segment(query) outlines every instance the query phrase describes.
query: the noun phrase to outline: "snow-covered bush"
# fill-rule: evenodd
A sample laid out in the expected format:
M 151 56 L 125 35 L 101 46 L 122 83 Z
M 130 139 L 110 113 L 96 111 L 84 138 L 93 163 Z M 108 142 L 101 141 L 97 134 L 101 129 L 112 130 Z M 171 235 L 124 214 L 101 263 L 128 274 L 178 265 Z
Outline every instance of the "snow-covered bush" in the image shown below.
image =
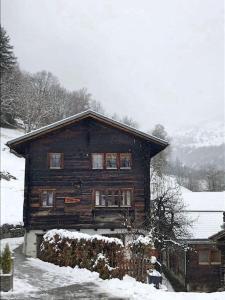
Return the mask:
M 124 270 L 120 267 L 124 260 L 124 247 L 122 241 L 116 238 L 110 238 L 98 235 L 89 236 L 91 235 L 78 232 L 73 232 L 65 230 L 57 230 L 53 229 L 45 234 L 41 245 L 40 258 L 45 261 L 61 266 L 65 266 L 85 268 L 99 273 L 101 278 L 105 279 L 117 277 L 121 279 L 124 275 Z

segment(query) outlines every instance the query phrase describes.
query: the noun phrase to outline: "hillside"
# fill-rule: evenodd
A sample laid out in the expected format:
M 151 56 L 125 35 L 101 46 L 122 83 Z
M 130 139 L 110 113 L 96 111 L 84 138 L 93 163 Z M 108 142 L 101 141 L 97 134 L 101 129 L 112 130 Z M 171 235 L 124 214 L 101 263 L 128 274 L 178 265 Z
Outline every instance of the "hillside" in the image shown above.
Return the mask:
M 188 167 L 197 169 L 202 168 L 209 166 L 213 167 L 219 170 L 225 170 L 225 126 L 224 122 L 214 120 L 209 122 L 199 123 L 198 125 L 183 129 L 176 130 L 178 131 L 172 134 L 171 149 L 171 154 L 173 160 L 179 159 L 184 165 Z
M 1 172 L 4 174 L 8 173 L 17 179 L 12 179 L 12 178 L 8 181 L 4 179 L 1 179 L 1 224 L 7 223 L 12 224 L 17 224 L 23 222 L 23 204 L 24 182 L 24 174 L 25 162 L 24 158 L 20 158 L 10 152 L 8 147 L 5 144 L 6 142 L 23 134 L 23 131 L 14 129 L 0 128 L 1 148 Z

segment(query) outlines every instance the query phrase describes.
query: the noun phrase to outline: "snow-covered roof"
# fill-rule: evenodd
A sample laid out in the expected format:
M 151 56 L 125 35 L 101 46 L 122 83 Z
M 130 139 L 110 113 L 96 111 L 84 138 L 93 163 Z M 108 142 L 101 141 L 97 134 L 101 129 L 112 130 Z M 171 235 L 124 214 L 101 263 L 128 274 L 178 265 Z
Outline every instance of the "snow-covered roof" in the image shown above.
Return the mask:
M 77 114 L 51 124 L 30 132 L 18 138 L 12 140 L 7 143 L 8 147 L 13 147 L 13 145 L 25 142 L 25 141 L 30 140 L 45 133 L 59 128 L 86 118 L 90 117 L 98 120 L 110 125 L 131 133 L 149 141 L 157 143 L 165 148 L 167 145 L 168 147 L 168 142 L 152 135 L 147 134 L 132 127 L 115 120 L 112 119 L 94 111 L 90 110 L 85 111 Z
M 221 227 L 223 223 L 223 213 L 221 212 L 217 212 L 213 211 L 215 212 L 186 212 L 188 218 L 189 218 L 194 221 L 191 230 L 192 238 L 195 239 L 207 239 L 214 234 L 221 230 Z
M 191 229 L 192 239 L 207 239 L 214 234 L 221 230 L 221 227 L 223 223 L 223 212 L 225 212 L 225 192 L 194 192 L 190 193 L 182 193 L 183 200 L 185 204 L 185 213 L 188 218 L 194 222 Z
M 183 200 L 186 207 L 185 210 L 190 211 L 225 211 L 225 192 L 194 192 L 188 193 L 190 192 L 183 192 L 182 195 Z

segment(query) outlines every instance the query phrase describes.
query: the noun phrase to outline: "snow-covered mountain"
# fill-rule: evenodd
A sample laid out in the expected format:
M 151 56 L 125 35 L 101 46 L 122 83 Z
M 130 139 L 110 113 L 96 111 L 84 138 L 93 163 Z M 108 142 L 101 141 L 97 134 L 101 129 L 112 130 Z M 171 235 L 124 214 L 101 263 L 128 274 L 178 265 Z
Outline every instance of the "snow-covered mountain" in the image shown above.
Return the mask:
M 203 122 L 195 126 L 189 128 L 183 129 L 178 130 L 172 134 L 171 149 L 172 160 L 178 158 L 183 164 L 189 167 L 196 168 L 203 168 L 208 166 L 212 166 L 218 169 L 225 170 L 225 122 L 219 121 L 215 121 L 211 122 Z
M 181 130 L 183 129 L 176 131 L 173 135 L 173 143 L 178 146 L 178 145 L 192 148 L 195 147 L 195 148 L 211 146 L 219 146 L 225 143 L 225 122 L 219 121 L 215 121 L 211 122 L 202 122 L 197 125 Z

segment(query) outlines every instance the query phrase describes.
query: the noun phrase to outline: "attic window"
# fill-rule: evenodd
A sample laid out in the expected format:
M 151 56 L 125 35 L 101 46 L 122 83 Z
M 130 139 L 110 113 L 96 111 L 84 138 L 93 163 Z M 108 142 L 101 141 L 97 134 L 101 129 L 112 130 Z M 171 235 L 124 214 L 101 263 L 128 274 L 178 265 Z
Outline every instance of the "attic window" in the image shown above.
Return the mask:
M 52 169 L 62 169 L 63 167 L 63 153 L 49 153 L 48 159 L 49 161 L 49 168 Z
M 93 154 L 92 155 L 92 169 L 103 169 L 104 159 L 104 154 L 100 153 L 95 153 Z
M 129 153 L 120 153 L 120 169 L 131 169 L 131 154 Z
M 106 168 L 109 169 L 117 169 L 117 153 L 106 153 Z

